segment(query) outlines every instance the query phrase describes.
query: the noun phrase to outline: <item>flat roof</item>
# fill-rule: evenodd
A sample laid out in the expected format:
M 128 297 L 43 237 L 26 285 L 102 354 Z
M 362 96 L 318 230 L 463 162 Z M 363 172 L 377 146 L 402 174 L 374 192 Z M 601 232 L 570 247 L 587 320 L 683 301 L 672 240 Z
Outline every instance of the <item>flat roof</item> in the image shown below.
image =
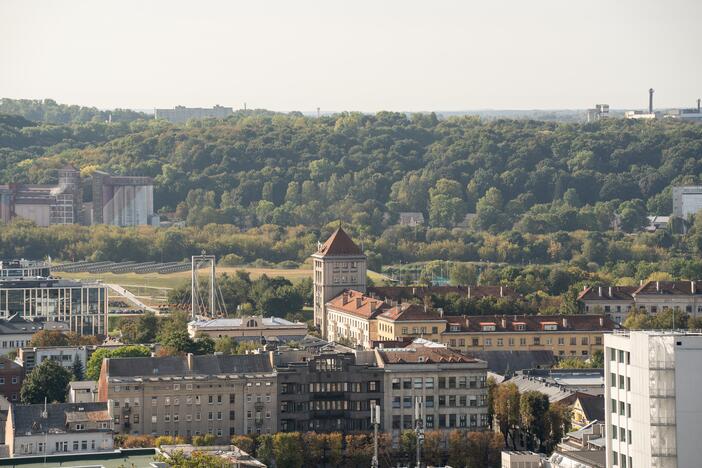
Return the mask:
M 101 453 L 94 453 L 82 455 L 73 454 L 65 455 L 51 455 L 46 457 L 46 464 L 43 457 L 32 457 L 4 458 L 0 459 L 0 466 L 9 466 L 27 468 L 71 468 L 88 467 L 117 468 L 123 467 L 146 468 L 150 468 L 156 452 L 155 449 L 136 449 L 134 450 L 118 450 Z

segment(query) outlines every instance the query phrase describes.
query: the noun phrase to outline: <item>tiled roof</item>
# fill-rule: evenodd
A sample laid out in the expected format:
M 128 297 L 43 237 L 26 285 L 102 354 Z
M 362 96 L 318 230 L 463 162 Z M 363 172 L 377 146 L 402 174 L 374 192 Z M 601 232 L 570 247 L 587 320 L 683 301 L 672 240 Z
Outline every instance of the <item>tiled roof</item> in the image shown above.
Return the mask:
M 92 420 L 102 420 L 109 421 L 110 418 L 107 412 L 107 403 L 103 402 L 95 403 L 54 403 L 46 405 L 47 411 L 47 418 L 41 417 L 45 407 L 44 404 L 16 405 L 12 405 L 11 410 L 13 419 L 13 423 L 16 436 L 20 436 L 30 434 L 39 434 L 47 431 L 66 431 L 67 418 L 70 413 L 87 413 L 96 412 Z M 75 420 L 76 416 L 69 416 Z
M 648 281 L 633 292 L 634 296 L 643 295 L 702 295 L 702 281 Z
M 153 377 L 197 375 L 208 375 L 231 374 L 250 372 L 272 372 L 272 367 L 267 354 L 249 354 L 247 355 L 213 355 L 191 356 L 191 366 L 188 362 L 188 356 L 142 357 L 114 358 L 107 359 L 108 377 L 142 377 L 146 378 Z
M 437 363 L 453 363 L 457 364 L 466 363 L 478 363 L 483 361 L 467 356 L 456 351 L 451 350 L 443 346 L 425 346 L 421 344 L 413 343 L 402 348 L 396 348 L 386 349 L 378 348 L 377 350 L 383 362 L 387 364 L 409 364 L 424 363 L 428 364 Z
M 389 309 L 391 306 L 383 301 L 367 296 L 360 292 L 355 290 L 344 290 L 343 292 L 328 302 L 326 306 L 335 310 L 348 313 L 360 317 L 368 319 L 373 318 L 385 310 Z
M 604 300 L 627 301 L 633 301 L 632 294 L 636 291 L 637 287 L 633 286 L 590 286 L 592 287 L 587 287 L 581 291 L 578 297 L 578 300 Z
M 480 323 L 494 323 L 496 329 L 488 332 L 524 332 L 545 331 L 544 325 L 556 323 L 556 331 L 611 331 L 620 327 L 616 322 L 602 315 L 591 315 L 577 314 L 575 315 L 504 315 L 472 316 L 446 316 L 448 327 L 446 333 L 457 332 L 479 332 L 484 331 Z
M 452 294 L 478 299 L 485 297 L 495 297 L 516 298 L 520 296 L 511 288 L 504 286 L 419 286 L 413 287 L 392 286 L 388 287 L 368 287 L 368 292 L 381 298 L 400 301 L 416 298 L 422 299 L 426 296 L 434 295 L 441 296 Z
M 316 254 L 320 256 L 339 256 L 354 255 L 361 256 L 364 254 L 361 250 L 340 226 L 319 249 Z
M 387 309 L 377 317 L 382 318 L 397 322 L 422 321 L 440 321 L 445 322 L 445 320 L 439 313 L 418 304 L 401 304 Z

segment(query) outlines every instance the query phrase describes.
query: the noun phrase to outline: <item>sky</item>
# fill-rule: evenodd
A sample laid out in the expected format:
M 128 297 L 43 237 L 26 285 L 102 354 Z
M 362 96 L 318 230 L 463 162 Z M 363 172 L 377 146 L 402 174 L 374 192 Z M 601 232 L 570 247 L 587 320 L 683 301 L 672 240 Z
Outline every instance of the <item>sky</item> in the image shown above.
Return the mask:
M 649 88 L 655 88 L 655 107 L 692 107 L 702 94 L 702 43 L 699 26 L 702 10 L 701 0 L 333 0 L 0 0 L 0 97 L 41 99 L 49 97 L 62 103 L 111 108 L 149 109 L 179 105 L 207 107 L 217 104 L 233 107 L 264 108 L 279 111 L 344 111 L 452 111 L 486 109 L 581 109 L 605 102 L 617 109 L 646 108 Z

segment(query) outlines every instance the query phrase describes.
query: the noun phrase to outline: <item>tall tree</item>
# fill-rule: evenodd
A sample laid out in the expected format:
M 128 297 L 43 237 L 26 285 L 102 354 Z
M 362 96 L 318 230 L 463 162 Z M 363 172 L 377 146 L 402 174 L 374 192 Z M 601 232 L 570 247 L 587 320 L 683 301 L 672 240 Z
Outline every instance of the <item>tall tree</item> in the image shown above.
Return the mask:
M 71 372 L 61 366 L 52 359 L 46 359 L 32 370 L 24 380 L 20 392 L 20 400 L 24 403 L 31 404 L 44 403 L 45 399 L 49 402 L 65 402 L 69 383 L 70 383 L 72 376 Z

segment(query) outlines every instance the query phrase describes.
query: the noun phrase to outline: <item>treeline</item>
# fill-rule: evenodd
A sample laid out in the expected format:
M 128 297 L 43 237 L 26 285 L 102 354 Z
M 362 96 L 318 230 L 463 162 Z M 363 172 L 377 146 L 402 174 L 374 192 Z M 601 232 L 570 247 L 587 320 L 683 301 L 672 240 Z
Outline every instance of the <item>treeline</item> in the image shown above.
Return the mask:
M 114 122 L 128 122 L 136 120 L 150 118 L 147 114 L 126 109 L 100 110 L 94 107 L 88 107 L 60 104 L 51 99 L 35 100 L 1 98 L 0 103 L 0 114 L 11 114 L 18 115 L 33 122 L 55 124 L 66 124 L 96 122 L 104 122 L 110 119 Z
M 245 451 L 268 466 L 275 466 L 280 468 L 329 467 L 357 468 L 370 466 L 373 453 L 373 435 L 360 433 L 352 434 L 306 432 L 280 432 L 275 434 L 247 435 L 236 435 L 231 438 L 231 443 Z M 456 430 L 445 432 L 427 429 L 422 446 L 422 463 L 433 466 L 450 466 L 466 468 L 499 468 L 503 443 L 500 435 L 492 432 L 469 432 L 465 430 Z M 405 430 L 400 434 L 399 441 L 394 444 L 390 433 L 380 433 L 378 443 L 378 459 L 380 467 L 389 468 L 401 463 L 407 466 L 416 466 L 416 436 L 414 430 Z M 186 442 L 185 437 L 119 436 L 114 437 L 117 445 L 124 448 L 152 447 Z M 189 463 L 178 455 L 174 461 L 176 466 L 183 467 L 219 466 L 218 459 L 203 454 L 195 458 L 196 463 Z M 209 435 L 192 437 L 192 442 L 199 446 L 216 444 L 216 438 Z
M 605 265 L 621 264 L 622 276 L 637 276 L 636 271 L 648 264 L 675 262 L 677 258 L 695 258 L 702 253 L 702 220 L 692 226 L 686 235 L 673 235 L 667 231 L 629 235 L 619 232 L 561 232 L 546 234 L 525 234 L 515 231 L 508 231 L 497 234 L 464 230 L 429 229 L 416 233 L 410 228 L 393 227 L 378 236 L 365 232 L 362 226 L 349 225 L 345 227 L 368 254 L 369 268 L 378 272 L 385 265 L 440 260 L 458 262 L 475 262 L 495 264 L 550 264 L 568 262 L 584 270 L 595 270 Z M 48 256 L 67 261 L 88 259 L 95 261 L 180 261 L 204 249 L 230 265 L 241 265 L 260 260 L 263 267 L 288 261 L 287 266 L 303 263 L 317 248 L 317 242 L 325 240 L 339 224 L 331 223 L 320 228 L 302 226 L 288 227 L 269 225 L 243 230 L 235 226 L 210 224 L 203 227 L 174 227 L 158 229 L 146 226 L 135 228 L 120 228 L 109 226 L 55 226 L 40 228 L 25 220 L 18 219 L 0 228 L 0 256 L 7 258 L 42 258 Z M 431 272 L 427 269 L 425 281 L 431 280 Z
M 609 231 L 614 223 L 626 231 L 640 228 L 646 214 L 669 215 L 672 207 L 671 188 L 675 184 L 699 182 L 702 171 L 702 127 L 690 123 L 665 121 L 639 122 L 618 119 L 586 124 L 569 124 L 523 120 L 482 121 L 469 117 L 453 117 L 441 120 L 434 115 L 381 112 L 374 115 L 347 113 L 315 119 L 297 113 L 287 114 L 238 112 L 226 120 L 193 121 L 181 127 L 159 122 L 135 121 L 129 133 L 97 141 L 86 148 L 75 144 L 44 151 L 43 157 L 25 163 L 26 177 L 33 180 L 52 178 L 57 166 L 69 161 L 81 167 L 98 167 L 118 173 L 147 175 L 156 178 L 155 198 L 158 207 L 173 212 L 195 226 L 216 223 L 251 227 L 264 224 L 320 226 L 341 217 L 377 236 L 397 222 L 400 211 L 422 211 L 431 226 L 451 228 L 462 222 L 467 213 L 476 213 L 471 226 L 496 232 L 512 228 L 527 234 L 579 229 Z M 11 139 L 2 145 L 24 152 L 28 146 L 43 146 L 39 141 L 19 144 Z M 75 132 L 75 125 L 67 125 L 64 132 Z

